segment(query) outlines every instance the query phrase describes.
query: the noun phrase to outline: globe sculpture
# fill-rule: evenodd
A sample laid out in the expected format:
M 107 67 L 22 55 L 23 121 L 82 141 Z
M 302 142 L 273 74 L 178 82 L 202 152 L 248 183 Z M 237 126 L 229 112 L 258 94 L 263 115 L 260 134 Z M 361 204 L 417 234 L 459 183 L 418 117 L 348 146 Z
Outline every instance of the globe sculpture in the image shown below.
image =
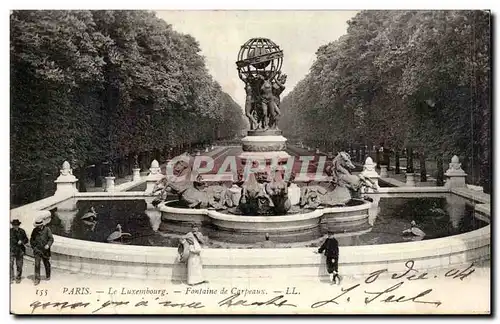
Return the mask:
M 283 59 L 283 52 L 278 45 L 269 39 L 265 38 L 252 38 L 241 46 L 236 63 L 238 72 L 240 78 L 245 84 L 246 95 L 245 112 L 250 124 L 250 130 L 278 130 L 278 121 L 281 114 L 279 107 L 281 93 L 285 90 L 286 74 L 281 74 L 281 70 Z

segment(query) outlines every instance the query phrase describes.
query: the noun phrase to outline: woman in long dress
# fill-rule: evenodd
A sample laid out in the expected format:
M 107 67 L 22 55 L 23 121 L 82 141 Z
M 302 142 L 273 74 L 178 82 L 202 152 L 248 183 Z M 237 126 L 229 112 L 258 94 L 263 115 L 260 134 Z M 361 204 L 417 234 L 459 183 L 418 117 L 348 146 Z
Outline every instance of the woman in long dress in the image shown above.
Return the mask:
M 179 247 L 179 253 L 181 262 L 187 262 L 187 281 L 188 285 L 194 285 L 202 283 L 206 281 L 203 278 L 203 268 L 201 256 L 202 248 L 200 242 L 197 238 L 193 233 L 194 232 L 190 232 L 181 239 L 181 244 Z

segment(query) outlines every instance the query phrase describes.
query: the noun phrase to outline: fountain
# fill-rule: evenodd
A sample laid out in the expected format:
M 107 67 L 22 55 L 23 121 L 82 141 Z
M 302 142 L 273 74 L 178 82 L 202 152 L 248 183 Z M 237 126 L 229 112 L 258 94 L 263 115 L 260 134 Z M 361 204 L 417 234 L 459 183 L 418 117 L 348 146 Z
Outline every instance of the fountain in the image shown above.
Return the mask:
M 162 221 L 188 224 L 193 223 L 211 224 L 221 231 L 228 231 L 240 234 L 242 241 L 248 242 L 250 237 L 259 240 L 264 233 L 271 233 L 276 237 L 291 235 L 299 231 L 318 231 L 320 224 L 326 223 L 329 231 L 344 233 L 348 230 L 356 230 L 356 226 L 367 227 L 371 203 L 361 196 L 364 187 L 377 191 L 378 185 L 368 177 L 350 174 L 354 166 L 348 153 L 340 151 L 327 169 L 328 177 L 314 185 L 297 188 L 297 184 L 293 183 L 294 176 L 287 168 L 290 157 L 286 151 L 286 139 L 278 128 L 280 96 L 285 87 L 286 75 L 281 73 L 283 54 L 278 45 L 266 38 L 254 38 L 245 43 L 240 49 L 236 63 L 240 79 L 244 82 L 246 91 L 245 113 L 250 123 L 250 129 L 246 137 L 242 139 L 242 153 L 238 156 L 239 164 L 237 179 L 228 185 L 206 185 L 193 168 L 192 158 L 187 156 L 182 160 L 174 161 L 170 168 L 172 172 L 156 183 L 153 193 L 157 195 L 155 202 L 162 214 Z M 179 197 L 174 201 L 165 201 L 169 193 Z M 294 190 L 293 205 L 288 192 L 291 186 Z

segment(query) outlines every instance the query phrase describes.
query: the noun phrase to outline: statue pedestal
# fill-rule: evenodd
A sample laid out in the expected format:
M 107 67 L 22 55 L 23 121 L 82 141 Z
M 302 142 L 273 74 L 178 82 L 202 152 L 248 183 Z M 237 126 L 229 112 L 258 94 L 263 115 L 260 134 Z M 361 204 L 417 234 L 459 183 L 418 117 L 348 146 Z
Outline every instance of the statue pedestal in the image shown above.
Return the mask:
M 259 166 L 281 165 L 286 164 L 290 156 L 287 152 L 283 151 L 274 151 L 270 152 L 245 152 L 241 153 L 238 157 L 240 160 L 242 166 L 248 165 L 248 162 L 252 163 L 254 161 L 258 162 Z
M 465 172 L 461 171 L 462 172 L 458 171 L 453 170 L 453 171 L 448 170 L 445 174 L 447 178 L 446 183 L 446 187 L 449 188 L 455 188 L 466 187 L 466 178 L 467 174 Z
M 444 175 L 447 177 L 446 184 L 446 188 L 455 188 L 466 187 L 466 177 L 467 175 L 461 167 L 458 156 L 454 155 L 451 160 L 451 163 L 449 163 L 449 168 Z
M 248 135 L 242 139 L 242 147 L 243 151 L 238 157 L 243 167 L 248 164 L 248 161 L 258 161 L 259 166 L 270 165 L 278 165 L 285 164 L 291 156 L 285 151 L 286 147 L 286 143 L 287 139 L 281 135 L 281 130 L 253 130 L 248 131 Z
M 133 176 L 132 181 L 139 181 L 141 180 L 140 169 L 141 168 L 134 168 L 132 169 L 133 173 Z
M 376 165 L 373 161 L 371 157 L 367 157 L 365 161 L 365 163 L 363 167 L 363 172 L 362 170 L 361 175 L 371 180 L 375 185 L 377 187 L 379 186 L 378 183 L 380 176 L 376 171 L 375 169 Z M 365 188 L 368 190 L 365 192 L 373 192 L 373 189 L 369 188 Z
M 281 135 L 269 135 L 265 136 L 260 135 L 256 136 L 247 136 L 242 139 L 242 147 L 243 151 L 248 152 L 261 152 L 282 151 L 286 149 L 286 143 L 287 139 Z
M 406 186 L 416 186 L 415 179 L 415 174 L 413 173 L 406 173 Z
M 60 176 L 54 181 L 56 184 L 56 190 L 55 195 L 64 194 L 74 194 L 78 192 L 76 185 L 78 179 L 73 175 L 72 170 L 69 163 L 65 161 L 61 170 L 60 171 Z

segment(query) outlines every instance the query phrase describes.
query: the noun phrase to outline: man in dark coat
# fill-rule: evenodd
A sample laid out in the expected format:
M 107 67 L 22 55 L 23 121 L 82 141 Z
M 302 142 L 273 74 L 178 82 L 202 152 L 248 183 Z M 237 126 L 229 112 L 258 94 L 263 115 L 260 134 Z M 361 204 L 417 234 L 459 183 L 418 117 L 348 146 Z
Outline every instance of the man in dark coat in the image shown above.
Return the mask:
M 11 223 L 12 227 L 10 230 L 10 257 L 11 281 L 15 279 L 16 283 L 20 283 L 22 274 L 23 264 L 23 257 L 26 251 L 25 245 L 28 243 L 28 238 L 24 229 L 20 228 L 21 223 L 18 219 L 14 219 Z M 14 262 L 16 265 L 16 274 L 14 271 Z
M 339 252 L 338 241 L 334 238 L 333 233 L 329 232 L 328 237 L 318 250 L 314 253 L 322 253 L 326 256 L 326 260 L 327 272 L 332 275 L 332 282 L 335 283 L 340 284 L 340 278 L 338 274 L 338 266 Z
M 50 248 L 53 243 L 53 237 L 50 228 L 46 227 L 43 219 L 38 219 L 34 224 L 35 227 L 32 232 L 30 240 L 30 244 L 33 250 L 34 257 L 35 261 L 35 285 L 38 285 L 40 281 L 40 264 L 42 260 L 45 270 L 47 280 L 50 280 L 51 272 L 50 258 L 51 254 L 50 252 Z

